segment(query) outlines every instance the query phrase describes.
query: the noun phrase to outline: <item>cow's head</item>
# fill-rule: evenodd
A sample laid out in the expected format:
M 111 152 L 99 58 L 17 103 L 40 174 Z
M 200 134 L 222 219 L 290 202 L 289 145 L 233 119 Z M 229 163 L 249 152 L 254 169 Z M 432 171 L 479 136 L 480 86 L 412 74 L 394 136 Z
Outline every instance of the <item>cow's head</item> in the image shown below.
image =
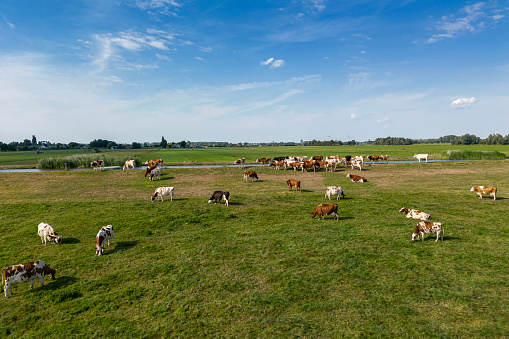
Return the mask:
M 472 187 L 470 191 L 470 192 L 474 192 L 475 191 L 475 187 Z
M 412 241 L 418 240 L 419 238 L 419 233 L 413 233 L 412 236 Z
M 403 208 L 400 209 L 399 212 L 403 212 L 406 213 L 407 211 L 407 209 L 403 207 Z
M 55 239 L 54 240 L 56 244 L 61 245 L 62 239 L 63 238 L 59 235 L 56 235 Z
M 157 197 L 158 193 L 159 192 L 155 192 L 151 197 L 151 201 L 154 202 L 156 197 Z
M 58 269 L 50 269 L 49 272 L 49 276 L 50 280 L 55 280 L 55 274 L 57 270 Z

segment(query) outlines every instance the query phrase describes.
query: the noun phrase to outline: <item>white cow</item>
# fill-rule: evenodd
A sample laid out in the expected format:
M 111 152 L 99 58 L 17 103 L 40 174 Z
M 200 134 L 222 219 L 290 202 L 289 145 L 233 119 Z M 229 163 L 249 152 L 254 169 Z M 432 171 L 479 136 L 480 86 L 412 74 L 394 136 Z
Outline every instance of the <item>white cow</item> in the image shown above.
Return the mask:
M 406 218 L 410 218 L 422 220 L 430 220 L 431 218 L 432 217 L 428 214 L 424 212 L 422 212 L 418 210 L 412 209 L 408 209 L 404 207 L 400 209 L 399 212 L 405 213 L 406 217 Z
M 419 160 L 420 163 L 421 161 L 422 160 L 426 160 L 426 162 L 428 162 L 429 154 L 415 154 L 413 157 Z
M 100 256 L 103 254 L 106 240 L 108 243 L 108 247 L 110 244 L 110 239 L 113 238 L 116 245 L 116 238 L 114 234 L 113 227 L 112 225 L 108 225 L 103 227 L 102 227 L 96 236 L 96 253 Z
M 171 201 L 173 200 L 174 192 L 174 187 L 160 187 L 158 188 L 157 188 L 151 198 L 152 202 L 154 202 L 157 196 L 158 197 L 159 196 L 162 202 L 163 200 L 163 196 L 170 196 Z
M 42 243 L 47 244 L 47 241 L 51 241 L 55 244 L 59 244 L 60 246 L 62 239 L 62 237 L 55 232 L 53 228 L 49 224 L 42 222 L 38 225 L 38 234 L 41 238 Z
M 161 172 L 160 168 L 157 168 L 153 169 L 150 173 L 149 180 L 152 181 L 153 181 L 153 179 L 157 177 L 159 180 L 160 178 Z
M 40 261 L 31 262 L 23 264 L 15 265 L 6 267 L 2 269 L 2 283 L 4 283 L 4 289 L 5 297 L 9 299 L 8 292 L 13 293 L 11 285 L 15 283 L 21 283 L 29 281 L 31 282 L 30 288 L 32 289 L 34 281 L 37 277 L 40 281 L 42 287 L 43 285 L 43 279 L 45 275 L 49 275 L 50 280 L 55 280 L 55 275 L 56 269 L 51 269 L 44 261 Z
M 326 187 L 325 198 L 327 198 L 328 197 L 330 201 L 331 199 L 331 195 L 336 196 L 337 196 L 337 200 L 339 200 L 341 195 L 341 197 L 343 197 L 345 196 L 343 192 L 342 187 L 336 186 L 328 186 Z
M 125 168 L 129 169 L 129 167 L 132 167 L 133 170 L 135 167 L 135 160 L 126 160 L 124 166 L 123 165 L 123 170 L 127 169 Z

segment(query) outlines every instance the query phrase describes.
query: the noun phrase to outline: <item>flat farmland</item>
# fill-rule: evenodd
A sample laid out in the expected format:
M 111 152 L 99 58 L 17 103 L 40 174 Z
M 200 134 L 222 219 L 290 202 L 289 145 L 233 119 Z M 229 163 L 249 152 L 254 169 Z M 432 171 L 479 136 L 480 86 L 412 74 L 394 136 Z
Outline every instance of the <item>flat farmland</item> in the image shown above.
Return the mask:
M 13 285 L 14 296 L 0 299 L 0 336 L 22 338 L 47 337 L 138 337 L 157 338 L 180 337 L 462 337 L 509 337 L 509 231 L 507 221 L 509 206 L 509 160 L 365 165 L 362 171 L 341 168 L 334 172 L 277 171 L 272 167 L 253 167 L 261 180 L 244 183 L 240 167 L 162 169 L 161 179 L 150 182 L 142 170 L 60 171 L 17 173 L 0 173 L 0 228 L 2 236 L 1 267 L 42 259 L 58 272 L 54 282 L 46 278 L 42 288 L 36 280 L 32 291 L 27 283 Z M 444 224 L 444 242 L 435 242 L 436 235 L 412 243 L 411 236 L 417 222 L 398 212 L 401 207 L 421 209 Z M 311 219 L 311 213 L 318 204 L 325 203 L 325 187 L 329 184 L 343 187 L 346 197 L 339 201 L 339 222 L 329 216 L 322 220 Z M 100 228 L 108 224 L 114 225 L 117 243 L 106 246 L 104 256 L 95 256 L 95 236 Z M 63 238 L 62 245 L 42 244 L 36 226 L 42 221 L 49 223 Z M 150 202 L 150 196 L 158 186 L 175 186 L 175 200 Z M 498 199 L 480 199 L 469 189 L 476 185 L 498 186 Z M 229 190 L 230 206 L 206 203 L 214 190 Z M 301 179 L 302 192 L 288 191 L 286 179 Z M 360 174 L 370 181 L 355 184 L 345 177 L 347 173 Z M 276 150 L 279 155 L 316 153 L 289 148 L 288 152 Z M 325 154 L 346 153 L 327 149 Z M 157 159 L 155 151 L 144 156 Z M 239 157 L 243 153 L 239 151 L 228 156 Z

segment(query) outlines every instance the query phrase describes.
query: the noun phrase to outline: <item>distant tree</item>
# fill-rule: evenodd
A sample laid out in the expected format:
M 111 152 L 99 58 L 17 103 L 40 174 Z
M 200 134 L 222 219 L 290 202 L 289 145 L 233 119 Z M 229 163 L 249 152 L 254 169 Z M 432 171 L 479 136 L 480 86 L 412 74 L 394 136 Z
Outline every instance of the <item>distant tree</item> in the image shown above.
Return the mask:
M 78 143 L 74 142 L 70 142 L 69 144 L 68 142 L 68 147 L 72 149 L 76 148 L 80 145 Z
M 179 144 L 181 148 L 185 148 L 186 146 L 186 141 L 184 140 L 179 143 Z
M 160 145 L 160 147 L 165 148 L 167 147 L 168 143 L 165 139 L 163 135 Z
M 142 144 L 137 142 L 133 142 L 132 144 L 132 148 L 135 149 L 141 149 L 142 145 Z
M 37 144 L 37 140 L 35 135 L 33 135 L 32 138 L 32 146 L 36 146 Z

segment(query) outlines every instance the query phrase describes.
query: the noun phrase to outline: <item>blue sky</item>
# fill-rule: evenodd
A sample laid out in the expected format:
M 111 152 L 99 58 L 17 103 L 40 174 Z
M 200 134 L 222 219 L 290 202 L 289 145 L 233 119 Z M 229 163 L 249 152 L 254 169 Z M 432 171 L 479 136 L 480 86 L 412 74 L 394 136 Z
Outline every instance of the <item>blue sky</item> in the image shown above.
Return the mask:
M 360 141 L 382 137 L 434 138 L 445 135 L 470 133 L 485 138 L 491 133 L 509 134 L 509 1 L 313 0 L 264 1 L 104 0 L 70 1 L 7 0 L 0 2 L 0 142 L 21 141 L 35 134 L 38 140 L 87 142 L 100 138 L 124 143 L 167 140 L 254 142 L 347 139 Z

